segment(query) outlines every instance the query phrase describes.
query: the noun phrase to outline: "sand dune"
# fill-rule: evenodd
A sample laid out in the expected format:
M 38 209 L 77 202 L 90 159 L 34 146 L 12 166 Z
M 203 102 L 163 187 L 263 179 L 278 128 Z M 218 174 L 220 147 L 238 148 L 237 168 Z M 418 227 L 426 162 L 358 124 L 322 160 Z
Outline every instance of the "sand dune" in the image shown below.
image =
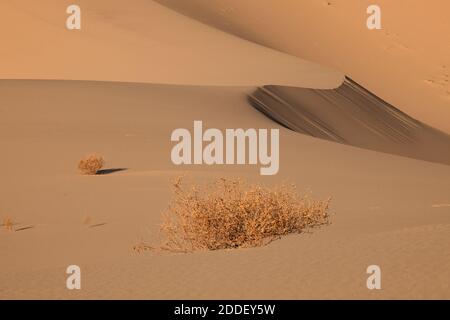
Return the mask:
M 343 73 L 256 44 L 212 28 L 186 17 L 152 1 L 135 0 L 127 7 L 121 0 L 81 0 L 77 2 L 81 9 L 81 30 L 72 31 L 66 30 L 66 8 L 72 2 L 55 0 L 21 0 L 0 2 L 0 36 L 3 40 L 0 52 L 0 79 L 53 79 L 140 82 L 197 85 L 216 85 L 247 86 L 270 84 L 330 88 L 338 86 L 343 80 Z
M 55 0 L 0 1 L 0 79 L 0 97 L 0 219 L 6 223 L 0 227 L 0 299 L 93 299 L 97 298 L 148 299 L 209 299 L 394 298 L 450 298 L 450 206 L 450 171 L 447 135 L 430 127 L 434 126 L 449 133 L 448 83 L 449 52 L 446 43 L 448 1 L 437 1 L 440 6 L 407 5 L 401 1 L 379 1 L 387 11 L 382 33 L 370 33 L 359 25 L 364 24 L 366 1 L 276 1 L 272 0 L 158 1 L 201 20 L 204 24 L 150 0 L 77 0 L 82 9 L 82 32 L 65 30 L 66 8 L 72 2 Z M 331 196 L 332 225 L 315 232 L 288 236 L 261 248 L 193 252 L 189 254 L 150 252 L 138 254 L 131 249 L 137 242 L 158 243 L 161 213 L 166 209 L 171 195 L 170 180 L 185 173 L 194 181 L 204 182 L 219 177 L 238 177 L 269 185 L 287 181 L 295 183 L 301 192 L 322 199 Z M 280 129 L 280 169 L 277 175 L 261 176 L 256 165 L 211 165 L 175 166 L 170 160 L 172 130 L 191 127 L 199 119 L 209 128 L 253 128 Z M 78 161 L 88 153 L 99 153 L 106 159 L 105 174 L 84 176 L 77 172 Z M 82 271 L 81 290 L 66 289 L 67 265 L 78 264 Z M 382 290 L 368 290 L 366 268 L 375 263 L 382 269 Z M 429 24 L 410 24 L 425 16 Z M 411 10 L 408 19 L 401 15 L 405 6 Z M 362 86 L 344 79 L 344 72 Z M 206 24 L 223 28 L 228 34 Z
M 450 10 L 450 2 L 446 0 L 436 0 L 431 3 L 423 0 L 400 1 L 380 0 L 375 3 L 382 9 L 382 29 L 373 31 L 366 28 L 366 8 L 374 2 L 367 0 L 305 0 L 299 1 L 281 0 L 218 0 L 214 1 L 204 0 L 181 1 L 177 0 L 158 0 L 156 1 L 205 23 L 254 42 L 339 70 L 375 94 L 416 119 L 450 134 L 450 71 L 450 45 L 447 36 L 450 32 L 450 25 L 447 14 Z
M 0 94 L 4 102 L 0 105 L 0 165 L 2 169 L 0 217 L 10 216 L 16 228 L 33 227 L 15 232 L 0 228 L 0 298 L 181 298 L 449 298 L 449 266 L 448 243 L 450 216 L 448 207 L 432 208 L 433 204 L 449 203 L 450 167 L 356 148 L 303 135 L 281 127 L 250 106 L 246 98 L 256 87 L 205 87 L 96 82 L 12 80 L 0 82 Z M 135 254 L 130 248 L 140 240 L 156 243 L 161 213 L 167 206 L 171 191 L 169 181 L 186 171 L 193 180 L 204 181 L 219 176 L 245 178 L 271 184 L 286 180 L 297 184 L 301 193 L 310 189 L 317 198 L 332 196 L 332 225 L 311 234 L 289 236 L 262 248 L 184 254 L 154 253 Z M 195 119 L 203 119 L 206 126 L 218 128 L 280 128 L 281 142 L 280 171 L 278 175 L 261 177 L 256 166 L 206 166 L 177 167 L 170 162 L 170 133 L 175 128 L 190 127 Z M 100 152 L 108 162 L 105 169 L 124 168 L 128 170 L 98 176 L 80 176 L 77 171 L 77 161 L 88 152 Z M 379 264 L 383 270 L 382 291 L 372 292 L 365 287 L 366 269 L 369 264 Z M 77 263 L 82 269 L 82 290 L 70 291 L 65 288 L 66 266 Z
M 275 121 L 292 130 L 319 138 L 360 147 L 439 163 L 450 164 L 450 136 L 414 119 L 360 86 L 347 77 L 345 81 L 338 89 L 313 89 L 273 86 L 267 86 L 260 88 L 254 93 L 249 96 L 249 102 L 256 108 Z

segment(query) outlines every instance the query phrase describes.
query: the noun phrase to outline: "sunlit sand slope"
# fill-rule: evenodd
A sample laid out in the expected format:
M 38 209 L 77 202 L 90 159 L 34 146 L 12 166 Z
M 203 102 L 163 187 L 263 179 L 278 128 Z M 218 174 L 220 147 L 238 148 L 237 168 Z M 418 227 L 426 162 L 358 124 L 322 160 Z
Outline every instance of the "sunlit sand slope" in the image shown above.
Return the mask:
M 18 0 L 0 2 L 0 37 L 2 41 L 0 53 L 0 79 L 51 79 L 138 82 L 197 85 L 255 85 L 274 84 L 323 88 L 337 87 L 344 78 L 340 72 L 267 48 L 210 27 L 178 13 L 150 0 L 134 0 L 129 3 L 121 0 L 81 0 L 76 3 L 81 8 L 81 30 L 66 30 L 66 8 L 73 2 L 57 0 Z

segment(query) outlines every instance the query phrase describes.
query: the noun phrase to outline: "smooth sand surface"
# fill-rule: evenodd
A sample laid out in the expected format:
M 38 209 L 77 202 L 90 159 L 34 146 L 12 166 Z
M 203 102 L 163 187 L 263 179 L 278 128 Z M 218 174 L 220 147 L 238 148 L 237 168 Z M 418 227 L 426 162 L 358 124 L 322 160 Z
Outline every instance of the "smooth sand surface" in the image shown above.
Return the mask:
M 446 0 L 425 1 L 421 0 L 379 0 L 375 2 L 370 0 L 304 0 L 300 1 L 282 0 L 194 0 L 190 1 L 176 0 L 156 0 L 159 2 L 208 24 L 257 43 L 339 70 L 378 96 L 417 119 L 450 134 L 450 43 L 449 39 L 450 27 L 448 16 L 450 9 L 450 2 Z M 366 27 L 367 7 L 373 4 L 379 5 L 381 9 L 382 30 L 370 30 Z
M 251 86 L 269 84 L 329 88 L 337 87 L 343 80 L 343 73 L 262 46 L 223 32 L 186 17 L 150 0 L 133 0 L 129 6 L 121 0 L 81 0 L 77 2 L 81 9 L 81 30 L 66 30 L 66 8 L 73 2 L 56 0 L 18 0 L 0 2 L 0 36 L 2 43 L 0 54 L 0 79 L 48 79 L 146 82 L 167 84 Z
M 249 105 L 246 96 L 257 88 L 231 87 L 208 87 L 65 81 L 0 81 L 0 92 L 3 102 L 0 106 L 0 139 L 2 178 L 0 184 L 0 217 L 11 217 L 16 231 L 0 230 L 0 298 L 341 298 L 449 298 L 450 256 L 448 248 L 450 229 L 450 208 L 440 205 L 449 203 L 450 167 L 361 149 L 302 135 L 279 126 Z M 310 234 L 292 235 L 261 248 L 180 254 L 151 252 L 135 254 L 131 247 L 139 241 L 157 242 L 161 212 L 166 208 L 171 193 L 170 179 L 187 172 L 192 179 L 203 181 L 219 176 L 238 176 L 268 184 L 287 180 L 296 183 L 301 192 L 311 190 L 316 198 L 332 197 L 332 224 Z M 275 176 L 259 176 L 259 166 L 194 166 L 178 167 L 170 163 L 170 132 L 176 128 L 191 128 L 196 119 L 203 119 L 205 127 L 226 128 L 280 128 L 281 149 L 280 172 Z M 87 152 L 98 152 L 106 157 L 107 169 L 124 168 L 128 170 L 98 176 L 81 176 L 76 169 L 77 161 Z M 82 290 L 68 291 L 65 286 L 65 269 L 70 263 L 82 267 Z M 382 291 L 369 291 L 366 287 L 366 267 L 376 263 L 382 267 Z

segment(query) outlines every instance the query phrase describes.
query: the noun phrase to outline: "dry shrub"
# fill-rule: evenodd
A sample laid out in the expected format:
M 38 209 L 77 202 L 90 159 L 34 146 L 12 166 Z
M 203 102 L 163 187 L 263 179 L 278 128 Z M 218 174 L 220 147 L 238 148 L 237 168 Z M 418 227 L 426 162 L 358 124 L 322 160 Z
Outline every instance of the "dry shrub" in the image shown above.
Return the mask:
M 164 239 L 161 249 L 180 252 L 186 252 L 203 249 L 214 250 L 232 248 L 261 246 L 267 244 L 283 235 L 302 232 L 310 228 L 330 223 L 328 210 L 330 199 L 323 201 L 312 200 L 307 196 L 300 197 L 297 193 L 294 185 L 283 185 L 271 188 L 247 183 L 240 179 L 227 179 L 221 178 L 210 184 L 201 186 L 194 185 L 187 188 L 182 185 L 182 178 L 178 178 L 174 183 L 175 194 L 168 211 L 164 213 L 161 229 Z
M 14 224 L 11 218 L 8 217 L 3 219 L 3 224 L 2 224 L 6 230 L 12 231 L 13 229 L 13 224 Z
M 84 224 L 82 225 L 87 225 L 91 224 L 92 220 L 93 219 L 89 216 L 85 216 L 82 222 Z
M 155 249 L 154 247 L 150 246 L 146 243 L 144 241 L 140 241 L 131 247 L 134 252 L 140 253 L 146 251 L 152 250 Z
M 78 167 L 79 171 L 83 174 L 90 175 L 94 175 L 103 167 L 105 162 L 102 156 L 94 155 L 89 155 L 84 158 L 79 162 Z

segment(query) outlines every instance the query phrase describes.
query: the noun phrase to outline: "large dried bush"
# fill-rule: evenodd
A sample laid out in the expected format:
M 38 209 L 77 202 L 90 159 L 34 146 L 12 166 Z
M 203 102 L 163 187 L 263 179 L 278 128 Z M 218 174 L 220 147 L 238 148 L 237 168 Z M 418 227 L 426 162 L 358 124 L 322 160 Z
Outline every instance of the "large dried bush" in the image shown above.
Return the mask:
M 215 250 L 220 249 L 260 246 L 266 244 L 283 235 L 302 232 L 310 228 L 320 226 L 329 223 L 329 199 L 322 201 L 313 200 L 306 196 L 299 196 L 294 185 L 283 185 L 275 187 L 265 187 L 260 185 L 247 183 L 240 179 L 219 179 L 212 183 L 201 186 L 194 185 L 187 187 L 182 184 L 182 177 L 174 182 L 175 195 L 169 208 L 164 214 L 161 229 L 163 237 L 162 249 L 184 252 L 203 249 Z M 147 247 L 135 246 L 138 251 Z
M 90 175 L 94 175 L 103 167 L 105 162 L 102 156 L 96 155 L 89 155 L 79 161 L 78 167 L 79 171 L 83 174 Z

